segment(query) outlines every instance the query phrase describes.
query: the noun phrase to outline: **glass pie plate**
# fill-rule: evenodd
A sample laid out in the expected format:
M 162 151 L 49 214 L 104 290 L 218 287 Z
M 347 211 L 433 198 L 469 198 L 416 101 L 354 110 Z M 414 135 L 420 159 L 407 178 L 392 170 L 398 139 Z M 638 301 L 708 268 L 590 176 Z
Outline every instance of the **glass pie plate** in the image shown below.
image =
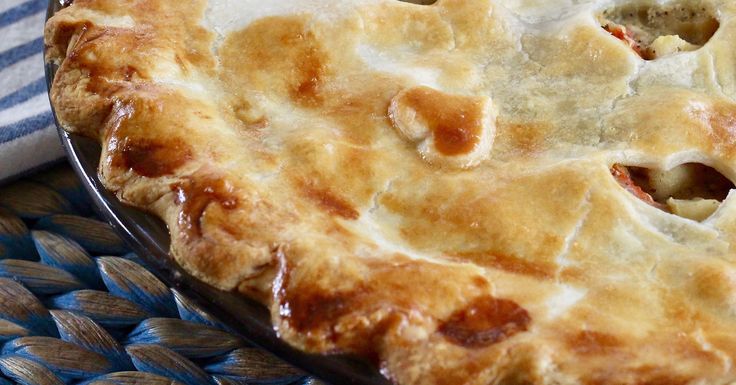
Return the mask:
M 269 313 L 265 307 L 234 292 L 221 291 L 198 280 L 183 270 L 169 255 L 170 235 L 164 223 L 157 218 L 142 211 L 123 204 L 110 192 L 104 188 L 98 178 L 97 173 L 101 150 L 97 141 L 64 131 L 56 120 L 57 129 L 69 162 L 80 178 L 101 216 L 106 219 L 147 265 L 148 269 L 164 282 L 185 294 L 245 339 L 303 370 L 335 385 L 390 385 L 374 366 L 358 358 L 344 355 L 320 355 L 308 354 L 296 349 L 279 339 L 271 324 Z M 47 19 L 72 1 L 66 0 L 50 0 L 47 15 Z M 56 70 L 54 65 L 47 63 L 45 67 L 47 84 L 50 89 Z

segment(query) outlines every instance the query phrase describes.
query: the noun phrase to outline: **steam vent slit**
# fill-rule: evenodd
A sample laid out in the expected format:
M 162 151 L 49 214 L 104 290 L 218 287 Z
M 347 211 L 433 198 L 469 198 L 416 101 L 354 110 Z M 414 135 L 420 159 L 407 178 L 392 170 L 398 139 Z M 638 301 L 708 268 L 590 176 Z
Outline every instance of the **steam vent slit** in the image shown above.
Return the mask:
M 719 28 L 719 22 L 712 8 L 704 4 L 682 3 L 668 3 L 643 5 L 625 4 L 605 10 L 597 16 L 601 27 L 613 36 L 620 40 L 645 60 L 653 60 L 680 52 L 693 51 L 705 45 Z
M 439 0 L 400 0 L 398 1 L 409 3 L 420 5 L 430 5 L 434 4 Z
M 611 172 L 614 178 L 624 189 L 643 201 L 664 211 L 686 218 L 698 221 L 702 221 L 714 213 L 727 196 L 731 189 L 735 188 L 734 183 L 714 168 L 700 163 L 685 163 L 668 170 L 661 170 L 649 168 L 616 164 L 611 167 Z

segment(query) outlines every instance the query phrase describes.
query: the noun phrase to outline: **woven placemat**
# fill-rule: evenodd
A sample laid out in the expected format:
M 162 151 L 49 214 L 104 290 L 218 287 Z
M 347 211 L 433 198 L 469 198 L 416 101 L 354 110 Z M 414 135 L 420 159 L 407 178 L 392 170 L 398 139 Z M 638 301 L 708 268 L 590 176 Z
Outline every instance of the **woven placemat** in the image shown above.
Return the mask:
M 194 385 L 209 384 L 316 385 L 321 383 L 229 332 L 226 327 L 174 289 L 167 287 L 145 268 L 136 255 L 132 254 L 109 226 L 95 217 L 86 193 L 69 167 L 63 165 L 5 186 L 0 186 L 0 370 L 0 384 L 48 385 L 57 384 L 112 385 Z

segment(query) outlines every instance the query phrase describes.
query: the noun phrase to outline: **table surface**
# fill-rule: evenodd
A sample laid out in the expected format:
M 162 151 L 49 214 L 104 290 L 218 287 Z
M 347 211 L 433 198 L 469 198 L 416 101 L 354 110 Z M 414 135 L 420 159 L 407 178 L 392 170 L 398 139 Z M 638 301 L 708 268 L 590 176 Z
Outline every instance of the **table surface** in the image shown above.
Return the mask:
M 322 383 L 269 354 L 249 344 L 175 289 L 167 287 L 145 268 L 145 263 L 132 253 L 108 225 L 95 216 L 88 197 L 71 169 L 63 164 L 0 187 L 0 341 L 3 345 L 0 355 L 0 384 L 119 384 L 186 385 L 219 384 L 317 385 Z

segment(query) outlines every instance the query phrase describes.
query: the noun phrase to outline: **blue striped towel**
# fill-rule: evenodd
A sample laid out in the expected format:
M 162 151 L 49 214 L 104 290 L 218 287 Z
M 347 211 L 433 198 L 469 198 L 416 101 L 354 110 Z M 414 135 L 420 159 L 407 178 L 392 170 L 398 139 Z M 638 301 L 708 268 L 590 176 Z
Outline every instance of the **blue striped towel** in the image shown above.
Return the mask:
M 47 96 L 43 68 L 43 27 L 48 0 L 0 0 L 0 182 L 57 160 L 64 155 L 55 130 Z

